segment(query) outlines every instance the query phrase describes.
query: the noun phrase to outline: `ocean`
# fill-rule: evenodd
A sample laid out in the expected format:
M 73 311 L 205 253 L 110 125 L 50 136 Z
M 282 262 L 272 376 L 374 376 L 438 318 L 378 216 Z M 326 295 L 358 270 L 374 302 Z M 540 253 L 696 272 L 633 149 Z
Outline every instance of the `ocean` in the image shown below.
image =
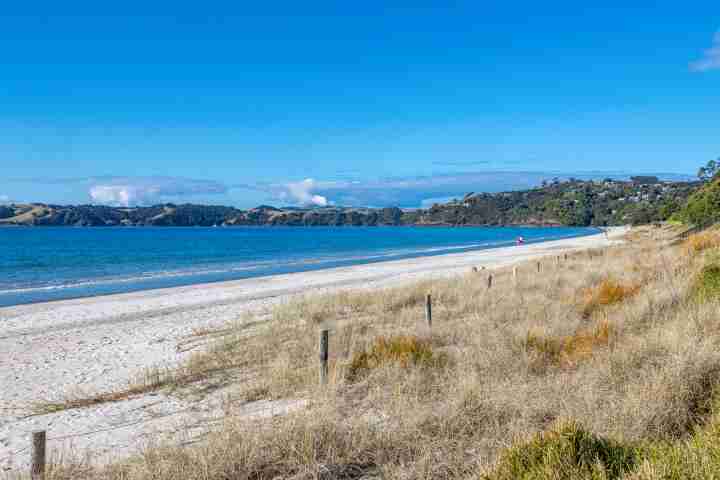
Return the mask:
M 549 228 L 493 227 L 262 227 L 190 228 L 154 227 L 124 228 L 40 228 L 0 228 L 0 307 L 39 302 L 247 278 L 473 250 L 485 249 L 512 245 L 518 236 L 524 236 L 526 244 L 592 234 L 599 230 L 591 228 L 554 227 Z

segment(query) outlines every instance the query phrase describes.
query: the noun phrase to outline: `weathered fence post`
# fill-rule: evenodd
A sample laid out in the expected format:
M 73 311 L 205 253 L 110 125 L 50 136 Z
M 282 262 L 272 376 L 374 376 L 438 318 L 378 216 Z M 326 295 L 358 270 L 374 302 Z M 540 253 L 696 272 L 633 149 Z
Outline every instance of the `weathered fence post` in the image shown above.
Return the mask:
M 564 259 L 566 262 L 568 258 L 568 254 L 566 252 L 564 255 Z
M 514 266 L 512 272 L 513 277 L 513 281 L 516 285 L 517 284 L 518 278 L 518 270 L 517 266 Z
M 36 431 L 32 433 L 31 473 L 31 480 L 43 480 L 45 475 L 46 455 L 46 431 Z
M 487 280 L 487 286 L 489 290 L 492 286 L 493 282 L 493 275 L 491 274 L 489 274 Z
M 427 294 L 426 297 L 425 311 L 428 328 L 432 328 L 432 303 L 431 294 Z
M 329 348 L 329 330 L 322 330 L 320 333 L 320 343 L 319 347 L 320 353 L 319 352 L 320 362 L 320 369 L 319 376 L 321 385 L 326 385 L 328 381 L 328 370 Z
M 537 263 L 537 272 L 540 273 L 541 271 L 541 263 L 539 260 Z

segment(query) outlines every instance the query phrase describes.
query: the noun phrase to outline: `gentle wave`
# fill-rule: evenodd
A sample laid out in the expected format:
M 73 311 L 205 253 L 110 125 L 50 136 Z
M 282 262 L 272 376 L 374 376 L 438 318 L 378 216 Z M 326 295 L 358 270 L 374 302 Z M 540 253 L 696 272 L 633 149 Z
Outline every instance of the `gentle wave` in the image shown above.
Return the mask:
M 273 261 L 261 262 L 255 262 L 249 265 L 239 265 L 222 268 L 169 271 L 143 272 L 139 275 L 119 278 L 107 278 L 88 280 L 83 280 L 54 285 L 0 289 L 0 295 L 28 293 L 81 288 L 113 285 L 185 277 L 198 277 L 208 275 L 230 275 L 234 273 L 245 272 L 267 268 L 319 265 L 325 263 L 350 262 L 360 262 L 399 257 L 418 256 L 434 253 L 475 250 L 506 246 L 511 246 L 514 242 L 508 241 L 499 241 L 460 245 L 435 247 L 420 249 L 406 249 L 392 250 L 380 254 L 352 256 L 329 256 L 318 258 L 313 258 L 284 262 Z M 538 240 L 566 238 L 566 236 L 539 237 Z
M 227 275 L 242 272 L 247 272 L 264 268 L 270 268 L 315 265 L 326 263 L 347 262 L 358 262 L 397 257 L 402 257 L 435 253 L 478 249 L 509 244 L 509 242 L 487 242 L 478 244 L 436 247 L 423 249 L 405 249 L 389 251 L 381 254 L 353 256 L 330 256 L 285 262 L 256 262 L 250 265 L 234 266 L 210 269 L 196 269 L 173 271 L 144 272 L 137 276 L 83 280 L 53 285 L 0 289 L 0 295 L 7 294 L 18 294 L 79 288 L 140 282 L 181 277 L 197 277 L 207 275 Z
M 173 231 L 169 237 L 166 230 L 139 230 L 137 237 L 123 230 L 122 244 L 117 242 L 117 230 L 35 229 L 9 232 L 0 238 L 0 261 L 10 269 L 0 280 L 0 306 L 99 295 L 263 276 L 360 264 L 511 246 L 518 235 L 525 236 L 527 244 L 583 236 L 598 231 L 591 229 L 557 228 L 549 229 L 495 228 L 432 229 L 411 227 L 400 229 L 338 229 L 326 230 L 304 229 L 253 230 L 225 229 L 222 234 L 203 235 L 203 231 Z M 31 255 L 43 256 L 43 262 L 33 262 Z M 39 265 L 43 268 L 26 268 L 28 264 Z M 242 233 L 242 237 L 234 236 L 235 232 Z

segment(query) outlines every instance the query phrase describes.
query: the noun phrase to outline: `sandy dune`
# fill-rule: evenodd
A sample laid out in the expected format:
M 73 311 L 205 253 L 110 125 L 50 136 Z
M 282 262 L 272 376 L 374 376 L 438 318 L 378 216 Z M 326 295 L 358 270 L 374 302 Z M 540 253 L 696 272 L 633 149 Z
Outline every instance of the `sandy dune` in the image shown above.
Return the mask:
M 509 247 L 243 280 L 4 308 L 0 312 L 0 470 L 23 468 L 27 465 L 30 431 L 37 429 L 47 429 L 50 451 L 90 452 L 97 461 L 137 452 L 152 438 L 169 439 L 178 442 L 191 442 L 223 417 L 222 399 L 213 395 L 199 403 L 158 394 L 148 395 L 123 402 L 41 416 L 26 417 L 33 402 L 44 400 L 59 400 L 74 393 L 108 391 L 126 383 L 146 367 L 176 364 L 190 353 L 176 347 L 195 330 L 219 326 L 231 320 L 241 320 L 247 312 L 262 312 L 294 295 L 351 288 L 378 288 L 421 279 L 444 277 L 466 272 L 473 266 L 495 268 L 530 259 L 580 249 L 600 247 L 615 241 L 625 232 L 624 228 L 611 229 L 608 238 L 603 234 L 515 247 Z M 279 402 L 256 402 L 246 405 L 241 415 L 271 415 L 302 406 L 302 400 Z

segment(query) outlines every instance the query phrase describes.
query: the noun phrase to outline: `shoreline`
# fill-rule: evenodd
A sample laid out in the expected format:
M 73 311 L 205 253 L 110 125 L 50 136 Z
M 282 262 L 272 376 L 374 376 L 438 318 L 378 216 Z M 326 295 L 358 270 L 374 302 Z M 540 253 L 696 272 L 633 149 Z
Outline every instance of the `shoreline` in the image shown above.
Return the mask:
M 26 417 L 33 402 L 59 400 L 73 394 L 110 391 L 126 383 L 149 367 L 175 365 L 187 358 L 193 350 L 178 349 L 178 344 L 200 330 L 216 328 L 232 321 L 243 321 L 248 313 L 263 315 L 276 305 L 299 295 L 324 293 L 350 289 L 376 289 L 465 273 L 472 267 L 499 268 L 548 255 L 602 247 L 619 242 L 627 227 L 615 227 L 605 233 L 529 244 L 365 264 L 337 268 L 119 294 L 22 305 L 0 308 L 0 384 L 4 387 L 0 393 L 0 469 L 13 469 L 26 465 L 29 433 L 37 429 L 47 429 L 51 449 L 63 448 L 70 437 L 75 448 L 93 450 L 98 456 L 125 455 L 138 451 L 140 441 L 152 434 L 176 432 L 178 422 L 187 421 L 182 412 L 198 407 L 162 394 L 148 395 L 117 403 L 32 417 Z M 208 406 L 207 415 L 214 415 L 214 406 Z
M 139 292 L 253 279 L 350 267 L 420 258 L 433 257 L 459 253 L 468 253 L 513 247 L 514 242 L 510 239 L 478 245 L 426 247 L 406 253 L 395 253 L 322 260 L 315 262 L 295 262 L 258 269 L 222 270 L 204 272 L 188 270 L 139 277 L 117 278 L 99 278 L 83 280 L 77 283 L 23 288 L 0 291 L 0 309 L 10 307 Z M 528 239 L 526 246 L 601 234 L 605 231 L 599 227 L 584 227 L 586 231 L 553 238 Z

